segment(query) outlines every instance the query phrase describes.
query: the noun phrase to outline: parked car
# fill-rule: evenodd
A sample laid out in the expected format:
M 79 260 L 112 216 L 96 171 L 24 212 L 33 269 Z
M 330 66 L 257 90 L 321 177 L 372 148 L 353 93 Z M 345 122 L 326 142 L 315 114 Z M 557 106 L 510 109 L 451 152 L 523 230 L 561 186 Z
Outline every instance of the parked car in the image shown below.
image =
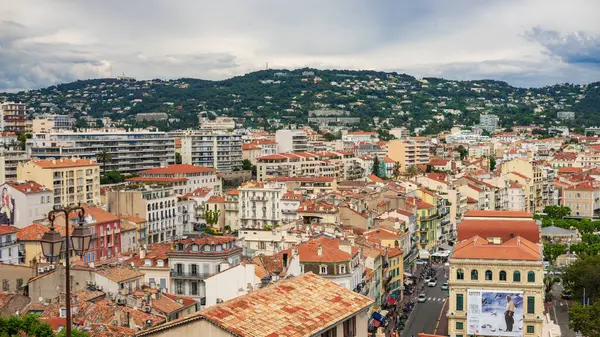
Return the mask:
M 425 282 L 426 284 L 430 282 L 429 281 L 433 278 L 430 276 L 426 276 L 425 278 Z
M 418 297 L 418 302 L 421 303 L 425 302 L 426 301 L 426 297 L 425 293 L 421 293 Z
M 448 282 L 446 282 L 442 284 L 441 289 L 443 290 L 447 290 L 449 289 L 448 284 Z
M 569 300 L 573 299 L 572 298 L 572 291 L 569 289 L 564 289 L 561 295 L 562 299 Z
M 437 281 L 436 279 L 431 279 L 427 284 L 429 287 L 433 287 L 437 286 Z

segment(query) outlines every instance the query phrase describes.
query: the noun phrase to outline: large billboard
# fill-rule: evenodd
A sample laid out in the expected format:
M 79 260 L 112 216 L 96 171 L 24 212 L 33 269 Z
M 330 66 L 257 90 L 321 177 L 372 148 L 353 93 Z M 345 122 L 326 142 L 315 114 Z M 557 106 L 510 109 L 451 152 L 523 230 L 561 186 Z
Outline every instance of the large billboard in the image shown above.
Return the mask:
M 467 289 L 467 335 L 497 336 L 523 336 L 523 323 L 524 303 L 523 292 L 519 291 L 501 290 L 485 290 Z
M 15 201 L 6 185 L 1 186 L 0 205 L 0 225 L 14 225 L 15 219 L 14 220 L 15 214 Z

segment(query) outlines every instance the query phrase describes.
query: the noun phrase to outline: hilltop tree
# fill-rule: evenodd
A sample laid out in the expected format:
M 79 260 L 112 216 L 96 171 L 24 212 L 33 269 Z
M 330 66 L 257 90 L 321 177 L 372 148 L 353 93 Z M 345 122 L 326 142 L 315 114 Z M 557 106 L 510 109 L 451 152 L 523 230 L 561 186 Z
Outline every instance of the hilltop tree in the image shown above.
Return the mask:
M 374 175 L 379 177 L 379 170 L 380 162 L 377 156 L 375 156 L 373 161 L 373 165 L 372 172 Z

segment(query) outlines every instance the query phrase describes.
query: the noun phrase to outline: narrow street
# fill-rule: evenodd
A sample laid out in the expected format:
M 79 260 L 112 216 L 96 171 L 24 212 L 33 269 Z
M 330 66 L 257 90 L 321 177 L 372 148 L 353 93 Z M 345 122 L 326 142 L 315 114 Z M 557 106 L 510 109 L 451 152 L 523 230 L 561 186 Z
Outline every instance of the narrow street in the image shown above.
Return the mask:
M 560 326 L 561 332 L 561 336 L 566 337 L 575 337 L 576 333 L 569 328 L 569 322 L 568 309 L 572 302 L 571 300 L 564 300 L 560 297 L 563 289 L 562 282 L 554 285 L 551 291 L 554 299 L 554 306 L 550 306 L 547 308 L 551 318 L 556 324 Z
M 416 303 L 415 307 L 411 313 L 407 322 L 405 330 L 402 332 L 402 336 L 407 337 L 416 336 L 420 333 L 424 333 L 433 334 L 436 329 L 437 322 L 447 297 L 447 291 L 441 290 L 441 286 L 445 281 L 443 267 L 442 265 L 435 265 L 434 268 L 437 268 L 437 274 L 438 282 L 436 287 L 424 287 L 424 291 L 428 299 L 423 303 Z

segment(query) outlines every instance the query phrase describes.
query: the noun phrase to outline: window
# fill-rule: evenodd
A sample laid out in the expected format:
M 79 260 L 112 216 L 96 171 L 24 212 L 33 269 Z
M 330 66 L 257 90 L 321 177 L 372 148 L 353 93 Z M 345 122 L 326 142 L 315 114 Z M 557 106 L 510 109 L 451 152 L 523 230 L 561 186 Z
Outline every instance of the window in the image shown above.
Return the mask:
M 526 332 L 531 334 L 535 333 L 535 329 L 534 326 L 528 325 L 526 329 Z
M 457 320 L 456 325 L 456 330 L 462 330 L 464 329 L 464 325 L 463 322 L 458 322 Z
M 198 282 L 191 282 L 191 295 L 198 295 Z
M 533 271 L 529 271 L 527 275 L 527 281 L 530 282 L 535 282 L 535 273 Z
M 259 242 L 258 245 L 259 249 L 264 249 L 262 250 L 266 249 L 266 242 Z
M 23 285 L 23 280 L 22 278 L 18 278 L 17 281 L 17 289 L 20 289 Z
M 2 287 L 3 291 L 9 291 L 9 281 L 7 279 L 3 279 L 2 283 Z
M 155 278 L 149 278 L 149 282 L 152 286 L 155 282 Z
M 176 294 L 184 294 L 184 285 L 182 281 L 176 281 L 175 284 L 175 288 Z
M 331 328 L 333 329 L 328 330 L 321 334 L 321 337 L 336 337 L 337 335 L 336 331 L 336 327 Z
M 346 267 L 345 265 L 341 265 L 340 264 L 339 269 L 340 274 L 345 274 L 346 272 Z
M 203 271 L 204 275 L 209 275 L 210 273 L 210 265 L 208 263 L 204 263 L 206 264 L 203 264 Z
M 492 280 L 493 276 L 493 274 L 491 270 L 486 270 L 485 275 L 485 280 L 490 281 Z
M 320 274 L 327 274 L 327 267 L 325 266 L 320 266 Z
M 459 311 L 463 311 L 463 303 L 464 295 L 462 294 L 456 294 L 456 310 Z
M 519 271 L 514 271 L 513 274 L 513 282 L 520 282 L 521 280 L 521 276 Z
M 302 273 L 304 273 L 304 265 L 301 264 L 300 266 L 301 272 Z
M 506 281 L 507 279 L 507 275 L 505 271 L 500 271 L 499 276 L 499 280 L 502 281 Z
M 344 337 L 352 337 L 356 335 L 356 317 L 351 317 L 350 319 L 346 320 L 343 324 L 344 333 Z
M 456 272 L 456 276 L 457 280 L 464 280 L 464 271 L 462 269 L 458 269 Z
M 533 296 L 528 296 L 527 299 L 527 313 L 530 314 L 534 314 L 535 312 L 535 297 Z
M 471 273 L 471 280 L 478 280 L 478 271 L 476 270 L 472 270 Z
M 192 264 L 191 267 L 191 274 L 193 275 L 197 275 L 198 273 L 198 266 L 196 264 Z

